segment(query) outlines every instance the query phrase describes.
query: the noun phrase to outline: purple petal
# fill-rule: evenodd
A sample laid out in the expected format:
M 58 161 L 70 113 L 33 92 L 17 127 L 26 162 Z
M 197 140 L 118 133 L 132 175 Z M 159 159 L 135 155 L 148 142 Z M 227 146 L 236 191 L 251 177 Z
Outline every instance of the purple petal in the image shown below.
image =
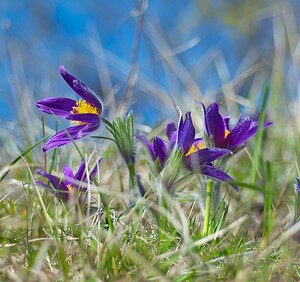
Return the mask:
M 179 112 L 179 118 L 177 130 L 177 141 L 178 139 L 178 133 L 182 131 L 183 121 L 182 114 L 181 110 L 177 107 L 177 108 Z
M 164 167 L 164 165 L 168 157 L 167 154 L 167 149 L 163 140 L 160 138 L 156 136 L 155 137 L 153 142 L 154 144 L 154 151 L 157 158 L 159 158 L 161 165 L 161 167 Z
M 142 135 L 137 136 L 135 137 L 137 138 L 141 141 L 142 141 L 145 146 L 146 146 L 150 153 L 152 160 L 155 161 L 156 159 L 156 155 L 155 153 L 153 144 L 151 143 L 149 139 L 148 139 L 144 136 Z
M 238 191 L 238 187 L 234 184 L 234 180 L 227 174 L 219 169 L 211 165 L 207 165 L 200 168 L 200 173 L 216 179 L 221 181 L 225 182 L 230 185 L 237 191 Z
M 205 141 L 204 140 L 203 138 L 195 138 L 193 144 L 194 145 L 196 146 L 198 144 Z
M 244 141 L 248 131 L 251 125 L 252 120 L 248 117 L 243 117 L 245 118 L 241 118 L 237 124 L 227 136 L 224 140 L 222 144 L 221 143 L 222 147 L 230 148 L 231 149 L 239 145 L 243 144 Z
M 97 96 L 94 91 L 93 91 L 84 84 L 84 83 L 77 79 L 73 81 L 74 88 L 77 93 L 81 93 L 80 96 L 89 103 L 96 107 L 99 113 L 101 113 L 103 108 L 102 102 L 97 98 Z
M 74 179 L 78 180 L 76 181 L 81 181 L 86 182 L 86 166 L 84 161 L 81 161 L 77 172 L 74 177 Z
M 81 125 L 70 127 L 66 129 L 59 132 L 50 138 L 46 143 L 43 148 L 44 153 L 45 152 L 50 149 L 57 148 L 70 143 L 73 141 L 71 140 L 75 141 L 80 139 L 86 136 L 97 129 L 99 127 L 99 123 L 94 125 Z M 70 135 L 72 139 L 70 139 L 69 135 Z
M 256 121 L 256 125 L 255 126 L 251 125 L 250 128 L 244 136 L 244 137 L 241 143 L 243 143 L 247 141 L 249 139 L 256 134 L 259 126 L 257 122 Z M 266 128 L 273 124 L 273 122 L 266 122 L 265 124 L 264 122 L 263 128 Z
M 64 181 L 67 185 L 72 184 L 74 183 L 70 180 L 73 179 L 74 179 L 74 175 L 71 168 L 69 166 L 65 165 L 63 169 Z
M 50 186 L 45 184 L 44 182 L 37 180 L 35 181 L 37 185 L 41 186 L 47 189 L 51 192 L 57 197 L 60 198 L 61 196 L 54 188 Z
M 101 101 L 97 98 L 96 94 L 90 89 L 82 82 L 81 81 L 70 74 L 65 70 L 64 66 L 60 66 L 60 74 L 73 90 L 80 96 L 89 103 L 91 104 L 98 109 L 99 113 L 103 112 L 102 111 L 102 105 Z
M 39 180 L 37 180 L 34 182 L 38 185 L 48 189 L 52 191 L 51 192 L 55 193 L 57 192 L 53 189 L 54 188 L 50 186 Z
M 58 194 L 62 199 L 67 200 L 70 192 L 66 184 L 59 178 L 53 175 L 47 173 L 39 169 L 35 171 L 37 172 L 36 173 L 48 179 Z
M 230 116 L 225 116 L 224 118 L 223 116 L 224 123 L 227 130 L 230 131 L 229 124 L 230 120 Z
M 251 119 L 251 122 L 250 129 L 255 127 L 259 125 L 259 122 L 256 120 Z
M 178 132 L 177 143 L 178 148 L 183 148 L 184 154 L 185 154 L 188 152 L 194 141 L 195 135 L 195 129 L 192 122 L 191 113 L 189 112 L 187 112 L 185 116 L 186 116 L 186 118 L 183 124 L 180 125 L 181 128 L 180 129 Z
M 166 130 L 166 134 L 169 140 L 169 142 L 176 131 L 176 127 L 174 123 L 172 122 L 171 122 L 167 124 Z
M 42 170 L 38 169 L 37 171 L 36 169 L 36 173 L 48 179 L 51 183 L 55 189 L 60 190 L 69 191 L 66 184 L 59 178 L 53 175 L 49 174 Z M 59 189 L 60 188 L 62 189 Z
M 176 142 L 177 136 L 177 132 L 175 131 L 171 137 L 169 142 L 167 146 L 167 150 L 168 152 L 173 149 L 174 146 Z
M 58 116 L 62 116 L 64 117 L 70 115 L 70 113 L 76 105 L 76 101 L 71 99 L 65 98 L 48 98 L 46 99 L 37 101 L 35 105 L 39 108 L 38 109 L 49 114 L 54 114 Z
M 68 120 L 83 122 L 90 124 L 97 125 L 95 124 L 100 124 L 100 116 L 96 114 L 70 114 L 65 118 Z
M 224 139 L 225 135 L 225 125 L 224 121 L 222 117 L 219 113 L 219 108 L 217 103 L 213 102 L 207 109 L 206 117 L 206 121 L 209 131 L 208 129 L 209 134 L 208 134 L 212 139 L 216 147 L 220 147 Z
M 205 148 L 200 150 L 199 150 L 189 155 L 184 157 L 184 162 L 185 166 L 189 168 L 190 170 L 194 170 L 208 163 L 210 163 L 219 158 L 227 154 L 233 153 L 231 151 L 227 149 L 213 148 Z
M 65 176 L 66 177 L 65 182 L 70 182 L 66 184 L 71 184 L 74 189 L 77 189 L 77 191 L 86 192 L 87 190 L 88 189 L 84 186 L 87 182 L 87 180 L 85 168 L 85 162 L 83 161 L 81 161 L 79 168 L 75 176 L 69 178 Z

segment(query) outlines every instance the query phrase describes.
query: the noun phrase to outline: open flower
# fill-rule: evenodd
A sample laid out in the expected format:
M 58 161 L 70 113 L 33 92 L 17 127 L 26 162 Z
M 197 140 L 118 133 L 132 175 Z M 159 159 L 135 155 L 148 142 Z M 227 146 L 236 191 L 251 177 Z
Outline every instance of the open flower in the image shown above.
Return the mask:
M 95 93 L 82 82 L 67 72 L 63 66 L 60 66 L 60 73 L 63 78 L 69 85 L 81 98 L 77 101 L 67 98 L 47 98 L 36 102 L 36 105 L 41 111 L 58 116 L 61 116 L 70 121 L 75 125 L 59 132 L 50 138 L 43 147 L 43 151 L 59 147 L 82 138 L 94 131 L 100 126 L 100 117 L 103 108 L 101 102 L 97 97 Z
M 233 151 L 238 148 L 243 146 L 246 141 L 256 134 L 259 126 L 259 123 L 249 117 L 241 117 L 235 127 L 231 129 L 229 126 L 230 117 L 222 117 L 219 112 L 219 108 L 218 103 L 214 102 L 209 105 L 207 109 L 205 107 L 201 102 L 204 117 L 205 127 L 206 133 L 209 139 L 210 144 L 215 147 L 221 148 L 225 148 L 229 149 Z M 273 122 L 266 122 L 262 125 L 265 128 L 271 125 Z
M 191 115 L 189 111 L 186 115 L 185 121 L 183 123 L 182 115 L 180 118 L 177 133 L 177 147 L 182 148 L 184 153 L 183 162 L 186 167 L 191 171 L 198 172 L 202 174 L 222 181 L 227 182 L 236 190 L 238 190 L 238 188 L 234 183 L 233 179 L 227 174 L 218 168 L 212 165 L 212 162 L 224 156 L 232 153 L 229 149 L 221 148 L 205 148 L 204 143 L 202 138 L 195 138 L 195 130 L 193 125 Z M 171 129 L 177 128 L 170 124 L 167 127 L 168 135 L 171 139 L 170 140 L 171 143 L 174 135 L 174 131 L 173 134 Z
M 195 138 L 195 129 L 192 122 L 191 113 L 187 111 L 184 121 L 180 112 L 180 119 L 179 117 L 178 130 L 173 122 L 167 125 L 166 132 L 169 142 L 167 142 L 156 136 L 154 138 L 153 143 L 144 136 L 142 135 L 138 137 L 147 147 L 154 162 L 158 159 L 160 160 L 161 170 L 164 166 L 173 149 L 178 149 L 182 150 L 183 156 L 183 163 L 188 169 L 228 183 L 236 190 L 238 190 L 237 186 L 233 184 L 233 179 L 224 172 L 212 165 L 212 162 L 232 152 L 228 149 L 222 148 L 205 148 L 203 140 L 200 138 Z
M 52 186 L 50 186 L 41 181 L 37 180 L 36 183 L 39 185 L 48 189 L 58 198 L 66 202 L 67 202 L 71 199 L 72 195 L 85 194 L 87 191 L 88 184 L 91 183 L 97 172 L 98 167 L 103 158 L 98 160 L 98 161 L 93 170 L 87 173 L 86 165 L 84 161 L 81 161 L 79 168 L 75 175 L 72 170 L 69 166 L 65 165 L 63 171 L 63 179 L 59 178 L 40 169 L 36 170 L 36 173 L 48 179 Z

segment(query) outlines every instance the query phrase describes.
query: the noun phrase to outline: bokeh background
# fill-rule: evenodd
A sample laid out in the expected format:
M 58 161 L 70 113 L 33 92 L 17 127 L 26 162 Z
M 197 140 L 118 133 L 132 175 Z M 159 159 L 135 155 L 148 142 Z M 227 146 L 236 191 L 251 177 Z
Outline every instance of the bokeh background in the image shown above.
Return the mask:
M 31 104 L 35 113 L 34 100 L 52 96 L 75 96 L 59 75 L 59 66 L 64 65 L 66 69 L 90 86 L 104 101 L 106 107 L 105 116 L 115 116 L 124 102 L 124 112 L 131 108 L 136 113 L 138 122 L 153 126 L 176 112 L 175 108 L 170 106 L 170 102 L 184 108 L 191 104 L 194 99 L 218 100 L 227 99 L 235 100 L 239 105 L 255 110 L 260 98 L 261 88 L 267 84 L 277 93 L 284 91 L 293 98 L 297 95 L 297 83 L 289 83 L 290 75 L 294 76 L 298 74 L 298 32 L 300 5 L 298 0 L 275 1 L 264 0 L 192 1 L 170 1 L 166 0 L 134 1 L 99 0 L 95 1 L 60 0 L 1 0 L 0 5 L 0 117 L 2 125 L 9 129 L 14 129 L 16 119 L 21 123 Z

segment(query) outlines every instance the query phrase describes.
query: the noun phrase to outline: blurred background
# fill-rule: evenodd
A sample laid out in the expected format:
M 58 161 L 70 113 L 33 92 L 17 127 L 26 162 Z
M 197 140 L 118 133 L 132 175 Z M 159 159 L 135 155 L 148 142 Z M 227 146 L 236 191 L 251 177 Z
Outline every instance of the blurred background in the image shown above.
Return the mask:
M 261 88 L 266 84 L 271 87 L 272 99 L 276 100 L 284 92 L 289 98 L 295 97 L 298 91 L 299 59 L 298 30 L 300 10 L 300 4 L 298 0 L 275 1 L 264 0 L 192 1 L 170 1 L 166 0 L 134 1 L 99 0 L 95 1 L 63 0 L 1 0 L 0 5 L 0 31 L 1 35 L 0 48 L 0 119 L 4 129 L 12 132 L 17 124 L 30 121 L 32 126 L 40 127 L 40 122 L 34 120 L 39 114 L 34 105 L 35 100 L 53 96 L 76 97 L 59 75 L 59 66 L 64 65 L 67 70 L 83 81 L 101 97 L 105 105 L 104 115 L 111 118 L 117 114 L 123 114 L 132 109 L 136 115 L 138 123 L 154 126 L 175 114 L 177 105 L 184 109 L 188 109 L 194 99 L 210 102 L 214 100 L 223 101 L 230 107 L 229 101 L 234 101 L 242 109 L 247 108 L 254 112 L 260 101 Z

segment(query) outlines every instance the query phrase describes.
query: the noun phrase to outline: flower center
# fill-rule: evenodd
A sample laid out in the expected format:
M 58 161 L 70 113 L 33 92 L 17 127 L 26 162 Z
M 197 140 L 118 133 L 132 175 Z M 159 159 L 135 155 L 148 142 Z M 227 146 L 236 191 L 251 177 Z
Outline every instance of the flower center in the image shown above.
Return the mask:
M 200 141 L 196 144 L 193 144 L 190 148 L 188 152 L 185 156 L 187 156 L 197 151 L 205 148 L 205 143 L 204 141 Z M 230 131 L 226 129 L 224 139 L 227 137 L 230 132 Z
M 197 151 L 205 148 L 205 146 L 204 141 L 201 141 L 199 142 L 195 145 L 193 144 L 186 155 L 184 156 L 187 156 Z
M 76 105 L 71 112 L 71 114 L 95 114 L 99 115 L 98 109 L 87 102 L 87 101 L 80 98 L 76 103 Z
M 68 186 L 67 184 L 67 187 L 70 192 L 72 192 L 73 189 L 70 183 Z
M 100 114 L 97 108 L 88 103 L 87 101 L 81 98 L 76 102 L 76 106 L 72 108 L 71 114 L 95 114 L 99 115 Z M 75 121 L 71 121 L 71 123 L 79 125 L 88 124 L 85 122 Z

